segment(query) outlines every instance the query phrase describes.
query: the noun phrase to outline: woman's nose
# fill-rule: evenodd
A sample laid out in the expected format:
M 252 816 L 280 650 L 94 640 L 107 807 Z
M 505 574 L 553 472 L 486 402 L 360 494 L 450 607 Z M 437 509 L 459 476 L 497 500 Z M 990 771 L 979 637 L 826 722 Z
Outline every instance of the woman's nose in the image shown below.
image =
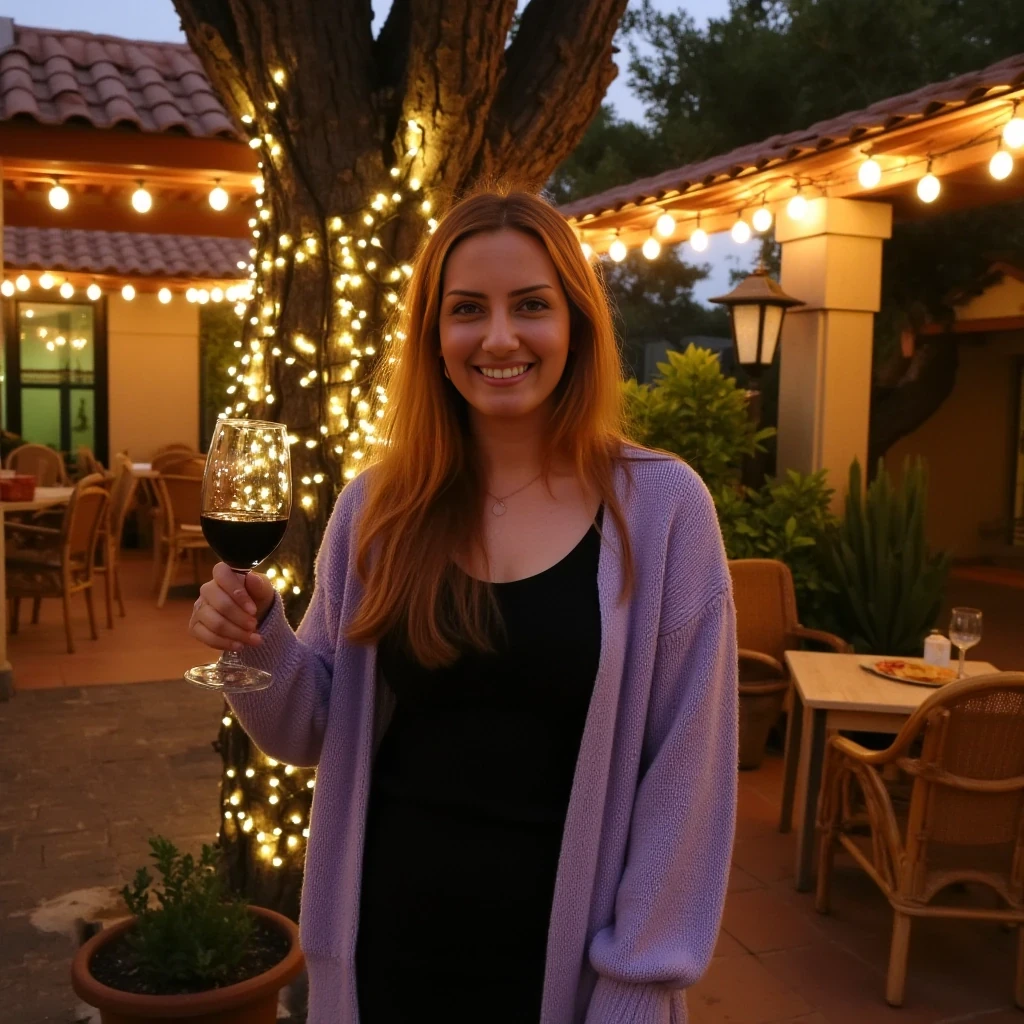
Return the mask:
M 519 344 L 510 319 L 506 314 L 498 313 L 489 319 L 486 334 L 481 347 L 486 351 L 495 355 L 503 355 L 516 350 Z

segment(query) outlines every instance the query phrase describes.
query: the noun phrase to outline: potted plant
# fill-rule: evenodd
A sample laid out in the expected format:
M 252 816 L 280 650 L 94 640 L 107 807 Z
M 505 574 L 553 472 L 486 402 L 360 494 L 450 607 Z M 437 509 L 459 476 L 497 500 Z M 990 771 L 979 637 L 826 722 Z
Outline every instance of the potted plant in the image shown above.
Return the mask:
M 72 985 L 78 996 L 100 1011 L 102 1024 L 141 1024 L 152 1021 L 194 1021 L 200 1024 L 275 1024 L 279 990 L 297 976 L 304 966 L 295 923 L 275 912 L 247 905 L 244 900 L 228 896 L 217 870 L 218 850 L 205 844 L 198 864 L 190 854 L 182 855 L 168 839 L 156 836 L 149 843 L 163 885 L 157 889 L 147 868 L 140 868 L 132 885 L 122 888 L 122 896 L 133 917 L 98 933 L 79 949 L 72 964 Z

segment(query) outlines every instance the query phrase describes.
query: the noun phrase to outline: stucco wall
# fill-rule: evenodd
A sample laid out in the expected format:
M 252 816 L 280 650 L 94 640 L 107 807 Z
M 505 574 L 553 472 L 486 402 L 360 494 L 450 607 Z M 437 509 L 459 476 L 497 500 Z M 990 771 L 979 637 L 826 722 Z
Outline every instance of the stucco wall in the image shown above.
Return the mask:
M 140 294 L 130 303 L 117 294 L 108 298 L 109 388 L 109 441 L 111 454 L 126 450 L 135 461 L 148 461 L 155 449 L 171 441 L 197 444 L 199 413 L 199 306 L 184 302 L 179 295 L 168 305 L 160 304 L 155 294 Z
M 905 456 L 921 455 L 927 460 L 929 472 L 928 534 L 932 544 L 950 549 L 958 559 L 976 558 L 992 550 L 993 541 L 982 538 L 982 527 L 1009 522 L 1012 480 L 1018 363 L 1024 355 L 1024 330 L 990 336 L 983 342 L 961 335 L 957 380 L 952 394 L 934 415 L 914 433 L 902 439 L 886 454 L 886 464 L 897 479 Z M 979 316 L 1001 315 L 985 312 Z

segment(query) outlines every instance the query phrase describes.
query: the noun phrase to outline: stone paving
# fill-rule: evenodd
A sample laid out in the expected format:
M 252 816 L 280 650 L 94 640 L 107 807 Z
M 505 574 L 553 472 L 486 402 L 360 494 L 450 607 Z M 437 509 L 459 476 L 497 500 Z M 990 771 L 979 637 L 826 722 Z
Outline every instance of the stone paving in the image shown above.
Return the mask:
M 212 749 L 222 706 L 218 697 L 176 682 L 25 691 L 0 708 L 0 1024 L 75 1024 L 88 1018 L 69 987 L 69 962 L 76 945 L 67 896 L 74 892 L 86 917 L 90 902 L 100 904 L 148 859 L 147 836 L 158 831 L 194 853 L 218 828 L 219 757 Z M 884 1004 L 884 974 L 891 923 L 888 906 L 864 875 L 839 862 L 830 917 L 815 915 L 809 896 L 793 891 L 793 836 L 777 833 L 781 761 L 769 756 L 761 770 L 741 774 L 738 832 L 729 897 L 720 941 L 708 974 L 689 995 L 691 1024 L 1023 1024 L 1024 1016 L 1011 1005 L 1015 933 L 975 922 L 922 922 L 914 927 L 905 1007 L 895 1011 Z

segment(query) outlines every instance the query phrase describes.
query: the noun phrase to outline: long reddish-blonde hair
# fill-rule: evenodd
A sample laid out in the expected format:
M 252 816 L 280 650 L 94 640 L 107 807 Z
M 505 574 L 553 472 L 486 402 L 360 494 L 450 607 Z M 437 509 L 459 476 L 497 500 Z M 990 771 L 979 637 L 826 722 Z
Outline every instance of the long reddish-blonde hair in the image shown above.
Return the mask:
M 402 631 L 410 653 L 426 666 L 450 664 L 464 648 L 491 649 L 496 607 L 490 586 L 461 571 L 452 557 L 459 553 L 484 553 L 481 514 L 485 490 L 481 466 L 468 423 L 466 402 L 443 374 L 440 358 L 439 310 L 446 260 L 456 245 L 472 235 L 510 229 L 530 234 L 544 245 L 558 273 L 570 307 L 570 357 L 556 390 L 543 465 L 547 474 L 556 460 L 572 464 L 581 482 L 600 497 L 620 539 L 627 592 L 632 582 L 632 564 L 625 522 L 613 481 L 624 440 L 620 383 L 621 369 L 606 292 L 568 223 L 545 201 L 531 193 L 490 191 L 474 194 L 454 206 L 426 241 L 415 264 L 398 330 L 405 336 L 386 383 L 388 397 L 357 535 L 357 568 L 364 585 L 363 599 L 346 632 L 351 642 L 374 643 L 395 626 Z

